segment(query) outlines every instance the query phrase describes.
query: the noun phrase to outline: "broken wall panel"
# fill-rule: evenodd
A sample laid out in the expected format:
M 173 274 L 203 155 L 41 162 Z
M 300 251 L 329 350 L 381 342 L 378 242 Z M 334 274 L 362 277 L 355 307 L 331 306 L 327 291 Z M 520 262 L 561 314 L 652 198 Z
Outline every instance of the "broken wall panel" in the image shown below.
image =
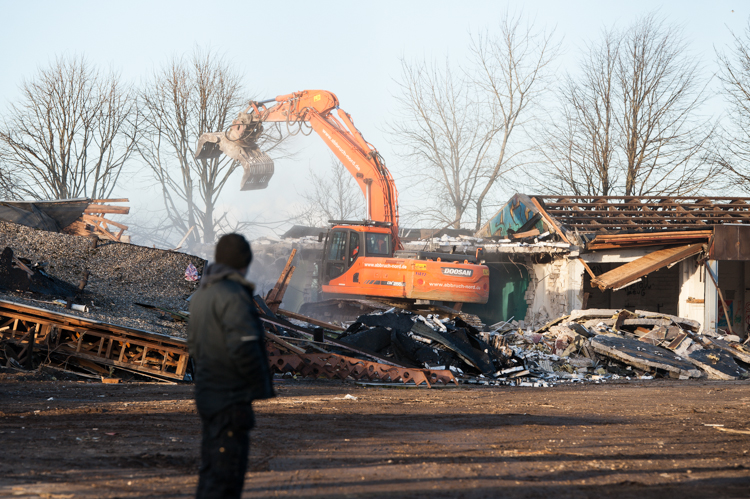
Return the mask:
M 714 239 L 710 249 L 710 258 L 715 260 L 744 261 L 750 260 L 750 226 L 736 225 L 719 225 L 714 227 Z
M 607 335 L 600 335 L 591 339 L 590 343 L 594 351 L 598 354 L 612 358 L 642 370 L 652 372 L 664 371 L 669 373 L 670 377 L 685 379 L 692 378 L 700 378 L 704 374 L 691 363 L 665 349 L 643 342 L 629 338 Z

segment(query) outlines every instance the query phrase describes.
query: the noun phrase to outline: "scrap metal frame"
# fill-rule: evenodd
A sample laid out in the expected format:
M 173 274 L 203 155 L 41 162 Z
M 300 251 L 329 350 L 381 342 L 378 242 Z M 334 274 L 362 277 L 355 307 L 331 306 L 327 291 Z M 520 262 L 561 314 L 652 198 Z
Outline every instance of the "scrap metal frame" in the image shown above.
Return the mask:
M 185 378 L 189 356 L 186 341 L 182 339 L 110 324 L 4 300 L 0 300 L 0 340 L 7 340 L 22 348 L 21 353 L 30 359 L 29 350 L 61 355 L 68 358 L 81 359 L 161 377 L 180 380 Z

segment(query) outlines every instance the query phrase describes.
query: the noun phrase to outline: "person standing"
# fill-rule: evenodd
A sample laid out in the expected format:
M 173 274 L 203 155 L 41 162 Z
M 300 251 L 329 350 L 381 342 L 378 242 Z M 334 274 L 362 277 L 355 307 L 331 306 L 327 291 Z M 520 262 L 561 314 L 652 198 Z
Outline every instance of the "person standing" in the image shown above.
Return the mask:
M 252 405 L 253 400 L 275 397 L 264 341 L 264 331 L 253 300 L 254 286 L 244 278 L 253 256 L 247 239 L 238 234 L 228 234 L 220 237 L 215 250 L 215 262 L 206 268 L 198 289 L 191 299 L 188 329 L 188 348 L 195 365 L 195 398 L 202 426 L 201 463 L 196 499 L 240 498 L 247 466 L 250 441 L 249 434 L 255 423 Z

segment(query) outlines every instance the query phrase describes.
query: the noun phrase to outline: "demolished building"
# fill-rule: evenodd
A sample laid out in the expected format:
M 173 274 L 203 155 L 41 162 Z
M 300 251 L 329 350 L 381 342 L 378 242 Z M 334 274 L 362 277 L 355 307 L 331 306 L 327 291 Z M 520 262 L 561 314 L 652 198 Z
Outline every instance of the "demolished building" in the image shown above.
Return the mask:
M 532 196 L 516 194 L 475 234 L 455 232 L 432 233 L 406 228 L 402 233 L 405 250 L 477 255 L 478 249 L 490 271 L 490 298 L 486 304 L 465 304 L 462 310 L 478 316 L 487 324 L 503 321 L 515 321 L 524 327 L 535 328 L 577 309 L 628 309 L 663 313 L 696 320 L 708 331 L 724 330 L 745 338 L 750 320 L 750 264 L 750 198 L 668 197 L 590 197 Z M 316 301 L 315 267 L 323 248 L 323 240 L 314 233 L 324 230 L 295 228 L 287 238 L 264 238 L 254 241 L 253 247 L 268 276 L 256 274 L 251 276 L 264 290 L 273 283 L 291 249 L 298 248 L 298 270 L 291 283 L 285 308 L 296 311 L 303 302 Z
M 489 221 L 478 235 L 493 237 L 507 236 L 535 219 L 534 228 L 570 243 L 569 250 L 564 256 L 541 261 L 526 257 L 525 264 L 530 272 L 529 287 L 525 295 L 528 307 L 526 321 L 536 323 L 568 313 L 574 309 L 598 308 L 611 309 L 637 309 L 680 316 L 699 322 L 706 331 L 724 330 L 746 337 L 750 311 L 745 309 L 750 300 L 745 283 L 750 281 L 750 198 L 668 197 L 574 197 L 528 196 L 516 194 Z

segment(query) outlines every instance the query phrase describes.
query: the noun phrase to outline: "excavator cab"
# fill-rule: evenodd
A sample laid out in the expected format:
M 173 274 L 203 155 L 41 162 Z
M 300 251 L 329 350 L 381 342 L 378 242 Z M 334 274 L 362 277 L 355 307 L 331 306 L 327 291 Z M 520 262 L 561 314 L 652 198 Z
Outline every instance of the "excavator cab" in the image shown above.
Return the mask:
M 340 276 L 347 271 L 360 255 L 361 251 L 361 247 L 360 234 L 355 231 L 344 228 L 335 228 L 330 231 L 325 251 L 325 255 L 323 277 L 323 282 L 327 282 Z
M 323 264 L 322 280 L 324 284 L 339 277 L 348 271 L 360 257 L 378 257 L 382 258 L 392 256 L 392 248 L 391 235 L 388 229 L 382 228 L 356 225 L 358 226 L 335 226 L 329 232 L 324 252 L 325 256 Z

